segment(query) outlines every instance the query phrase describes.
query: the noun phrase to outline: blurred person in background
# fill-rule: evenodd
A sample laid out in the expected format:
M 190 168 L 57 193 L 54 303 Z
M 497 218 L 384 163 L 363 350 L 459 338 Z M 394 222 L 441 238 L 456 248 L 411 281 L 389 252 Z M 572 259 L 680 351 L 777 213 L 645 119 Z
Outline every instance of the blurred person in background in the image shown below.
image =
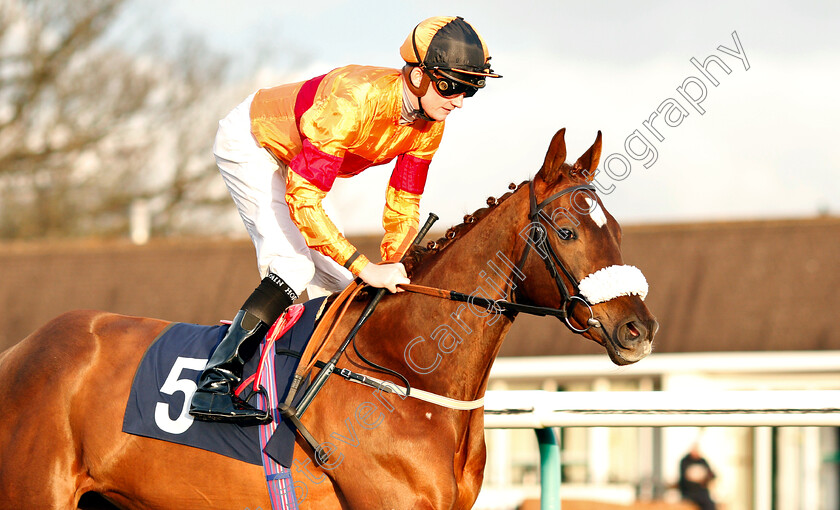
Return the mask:
M 680 477 L 678 485 L 682 498 L 695 504 L 702 510 L 716 510 L 716 505 L 710 496 L 709 485 L 716 476 L 705 458 L 701 454 L 698 443 L 694 443 L 689 452 L 680 460 Z

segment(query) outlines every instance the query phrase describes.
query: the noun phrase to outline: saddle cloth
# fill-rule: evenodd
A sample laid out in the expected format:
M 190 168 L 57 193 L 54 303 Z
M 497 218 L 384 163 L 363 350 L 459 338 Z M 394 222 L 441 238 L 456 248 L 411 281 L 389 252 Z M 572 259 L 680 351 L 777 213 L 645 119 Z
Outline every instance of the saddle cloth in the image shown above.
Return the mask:
M 197 387 L 197 381 L 209 357 L 228 329 L 228 325 L 206 326 L 182 323 L 173 323 L 165 329 L 149 347 L 136 371 L 124 415 L 123 432 L 203 449 L 256 465 L 262 465 L 258 427 L 194 420 L 188 413 L 190 400 Z M 318 313 L 324 298 L 318 298 L 304 303 L 304 310 L 293 327 L 275 341 L 275 377 L 279 402 L 284 401 L 302 353 L 314 329 Z M 294 428 L 281 422 L 264 451 L 284 467 L 291 467 L 294 447 Z M 255 355 L 246 363 L 243 380 L 255 373 L 259 362 L 260 355 Z M 273 409 L 272 414 L 278 420 L 280 415 Z M 246 388 L 244 397 L 250 392 Z

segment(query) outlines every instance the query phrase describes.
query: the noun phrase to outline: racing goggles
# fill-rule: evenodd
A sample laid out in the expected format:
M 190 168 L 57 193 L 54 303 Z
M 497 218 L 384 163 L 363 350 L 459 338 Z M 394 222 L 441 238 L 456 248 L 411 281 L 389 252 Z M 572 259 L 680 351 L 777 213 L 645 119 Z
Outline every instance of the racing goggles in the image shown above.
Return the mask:
M 483 88 L 485 84 L 484 76 L 476 75 L 476 76 L 464 74 L 464 79 L 455 75 L 463 73 L 457 71 L 438 68 L 432 68 L 431 70 L 427 70 L 426 73 L 434 84 L 436 90 L 442 97 L 451 98 L 464 94 L 465 97 L 471 97 L 476 93 L 479 88 Z

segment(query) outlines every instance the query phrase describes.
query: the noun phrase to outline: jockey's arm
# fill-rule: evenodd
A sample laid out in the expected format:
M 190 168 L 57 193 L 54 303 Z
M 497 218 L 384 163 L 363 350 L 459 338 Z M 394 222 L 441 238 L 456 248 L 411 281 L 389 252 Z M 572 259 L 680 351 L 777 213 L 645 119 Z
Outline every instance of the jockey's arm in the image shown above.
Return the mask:
M 397 162 L 388 185 L 382 222 L 385 232 L 380 248 L 382 259 L 386 261 L 399 261 L 408 250 L 418 231 L 419 223 L 419 202 L 424 189 L 430 160 L 404 154 L 397 158 Z
M 287 178 L 286 200 L 290 209 L 291 219 L 301 231 L 308 246 L 331 258 L 371 285 L 396 292 L 398 283 L 409 283 L 403 266 L 399 261 L 413 240 L 419 226 L 419 201 L 422 194 L 431 157 L 440 141 L 440 136 L 432 137 L 410 154 L 403 154 L 398 157 L 389 183 L 383 220 L 385 235 L 380 246 L 383 263 L 374 267 L 339 231 L 323 210 L 321 202 L 338 175 L 348 148 L 358 144 L 357 136 L 364 132 L 367 99 L 349 93 L 331 97 L 330 104 L 318 105 L 301 118 L 302 150 L 290 162 Z M 316 108 L 344 112 L 339 116 L 325 114 Z
M 302 234 L 307 246 L 331 258 L 374 287 L 386 288 L 393 292 L 397 291 L 396 284 L 409 282 L 402 264 L 385 264 L 375 266 L 344 237 L 323 209 L 322 201 L 331 187 L 337 174 L 337 169 L 340 165 L 340 158 L 331 157 L 324 159 L 324 154 L 305 143 L 303 152 L 297 156 L 287 172 L 286 201 L 289 207 L 291 218 Z M 309 174 L 310 179 L 300 175 L 298 172 Z M 309 164 L 305 165 L 298 158 L 304 159 Z
M 370 261 L 356 249 L 341 233 L 323 209 L 322 202 L 332 184 L 331 180 L 325 190 L 323 182 L 313 182 L 290 168 L 287 173 L 286 194 L 285 198 L 289 207 L 290 217 L 300 231 L 309 247 L 331 258 L 351 271 L 356 277 Z

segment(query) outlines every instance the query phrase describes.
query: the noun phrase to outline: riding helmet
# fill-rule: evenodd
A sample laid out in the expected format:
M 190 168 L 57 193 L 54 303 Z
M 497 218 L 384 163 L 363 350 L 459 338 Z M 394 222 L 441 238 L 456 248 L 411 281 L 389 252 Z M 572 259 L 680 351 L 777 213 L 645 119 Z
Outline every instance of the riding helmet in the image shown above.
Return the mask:
M 400 48 L 400 55 L 409 67 L 418 66 L 426 73 L 432 72 L 445 74 L 446 76 L 476 88 L 483 88 L 487 77 L 497 78 L 501 76 L 493 72 L 489 63 L 490 58 L 488 49 L 483 39 L 472 26 L 461 17 L 447 17 L 440 16 L 429 18 L 418 24 L 408 36 Z M 420 90 L 412 90 L 416 95 L 423 95 L 428 84 L 425 79 Z M 410 88 L 416 88 L 409 83 Z

